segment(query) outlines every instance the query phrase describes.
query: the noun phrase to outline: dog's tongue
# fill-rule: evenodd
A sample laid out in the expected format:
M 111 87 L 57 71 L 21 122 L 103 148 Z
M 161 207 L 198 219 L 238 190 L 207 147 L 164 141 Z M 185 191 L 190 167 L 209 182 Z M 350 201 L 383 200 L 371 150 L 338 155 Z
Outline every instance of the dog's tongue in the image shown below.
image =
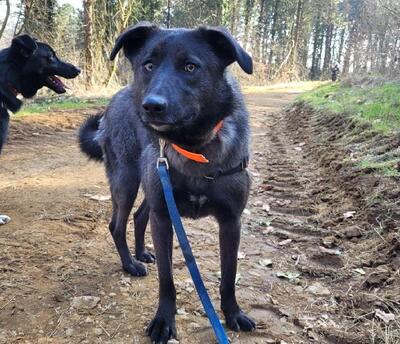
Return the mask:
M 66 92 L 66 87 L 62 81 L 60 79 L 53 75 L 48 77 L 47 80 L 53 90 L 58 93 L 62 93 Z

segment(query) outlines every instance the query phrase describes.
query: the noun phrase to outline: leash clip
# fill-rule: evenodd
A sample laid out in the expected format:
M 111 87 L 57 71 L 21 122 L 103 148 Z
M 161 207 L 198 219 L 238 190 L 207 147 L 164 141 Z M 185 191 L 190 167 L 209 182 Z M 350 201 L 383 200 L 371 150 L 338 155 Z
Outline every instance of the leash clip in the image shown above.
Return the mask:
M 157 160 L 157 170 L 161 164 L 164 164 L 167 170 L 169 169 L 169 166 L 167 158 L 166 158 L 164 153 L 164 149 L 166 145 L 166 141 L 160 138 L 159 140 L 160 152 L 160 156 Z

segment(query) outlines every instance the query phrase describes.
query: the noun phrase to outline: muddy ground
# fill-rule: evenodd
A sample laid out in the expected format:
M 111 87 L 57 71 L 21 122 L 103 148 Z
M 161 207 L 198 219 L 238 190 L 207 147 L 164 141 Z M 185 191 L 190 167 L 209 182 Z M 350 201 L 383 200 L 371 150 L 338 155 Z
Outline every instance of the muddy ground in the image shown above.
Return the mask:
M 251 197 L 244 215 L 237 295 L 241 305 L 258 323 L 257 331 L 249 334 L 228 333 L 233 343 L 342 343 L 399 343 L 399 240 L 397 219 L 391 215 L 391 222 L 375 216 L 365 198 L 365 187 L 373 190 L 382 185 L 378 180 L 369 186 L 370 178 L 352 177 L 342 163 L 352 153 L 331 133 L 346 130 L 343 126 L 335 126 L 335 122 L 323 121 L 313 112 L 301 107 L 287 111 L 280 111 L 293 101 L 296 94 L 286 90 L 251 93 L 247 95 L 253 130 L 253 157 L 250 169 L 253 181 Z M 103 166 L 88 161 L 78 150 L 76 142 L 76 129 L 87 115 L 100 109 L 76 112 L 58 112 L 23 117 L 12 121 L 10 138 L 1 157 L 0 172 L 0 213 L 10 215 L 13 221 L 0 229 L 0 343 L 149 343 L 143 332 L 156 309 L 157 281 L 155 264 L 148 265 L 149 277 L 133 278 L 124 273 L 107 228 L 111 207 Z M 178 295 L 177 329 L 180 343 L 214 343 L 213 334 L 192 285 L 179 248 L 175 242 L 174 269 Z M 218 252 L 217 229 L 215 222 L 209 218 L 198 221 L 186 221 L 190 239 L 203 276 L 215 304 L 219 304 L 218 285 Z M 93 305 L 73 306 L 74 297 L 92 296 Z M 397 201 L 394 193 L 394 201 L 384 209 L 390 212 Z M 133 248 L 132 221 L 129 239 Z M 152 250 L 150 234 L 146 245 Z

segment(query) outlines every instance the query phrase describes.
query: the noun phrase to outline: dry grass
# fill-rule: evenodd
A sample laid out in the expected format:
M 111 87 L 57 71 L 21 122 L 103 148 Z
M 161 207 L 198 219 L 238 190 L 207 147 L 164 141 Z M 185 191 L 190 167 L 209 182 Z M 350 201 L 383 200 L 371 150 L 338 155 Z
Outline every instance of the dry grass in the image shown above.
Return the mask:
M 244 86 L 243 89 L 244 93 L 259 93 L 278 92 L 297 93 L 301 93 L 312 90 L 326 83 L 327 82 L 315 81 L 303 81 L 299 82 L 279 83 L 272 83 L 268 85 L 262 86 Z

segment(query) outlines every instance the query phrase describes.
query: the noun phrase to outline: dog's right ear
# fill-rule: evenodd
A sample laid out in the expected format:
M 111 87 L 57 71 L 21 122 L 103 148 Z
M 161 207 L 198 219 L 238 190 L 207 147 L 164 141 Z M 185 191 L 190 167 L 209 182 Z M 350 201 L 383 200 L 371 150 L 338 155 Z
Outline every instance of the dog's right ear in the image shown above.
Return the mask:
M 16 37 L 12 40 L 11 46 L 11 50 L 16 54 L 18 54 L 26 58 L 28 58 L 33 55 L 37 48 L 38 47 L 36 42 L 33 38 L 28 35 L 24 34 Z
M 110 55 L 110 60 L 114 60 L 117 54 L 122 47 L 124 48 L 124 52 L 127 57 L 129 57 L 137 53 L 144 44 L 147 39 L 153 34 L 159 30 L 157 26 L 148 22 L 140 22 L 134 26 L 130 27 L 117 38 L 115 45 Z
M 253 70 L 253 64 L 252 59 L 249 54 L 245 51 L 226 29 L 221 27 L 214 27 L 200 26 L 196 31 L 200 32 L 213 49 L 219 58 L 224 62 L 225 66 L 227 66 L 236 61 L 242 69 L 248 74 L 252 74 Z

